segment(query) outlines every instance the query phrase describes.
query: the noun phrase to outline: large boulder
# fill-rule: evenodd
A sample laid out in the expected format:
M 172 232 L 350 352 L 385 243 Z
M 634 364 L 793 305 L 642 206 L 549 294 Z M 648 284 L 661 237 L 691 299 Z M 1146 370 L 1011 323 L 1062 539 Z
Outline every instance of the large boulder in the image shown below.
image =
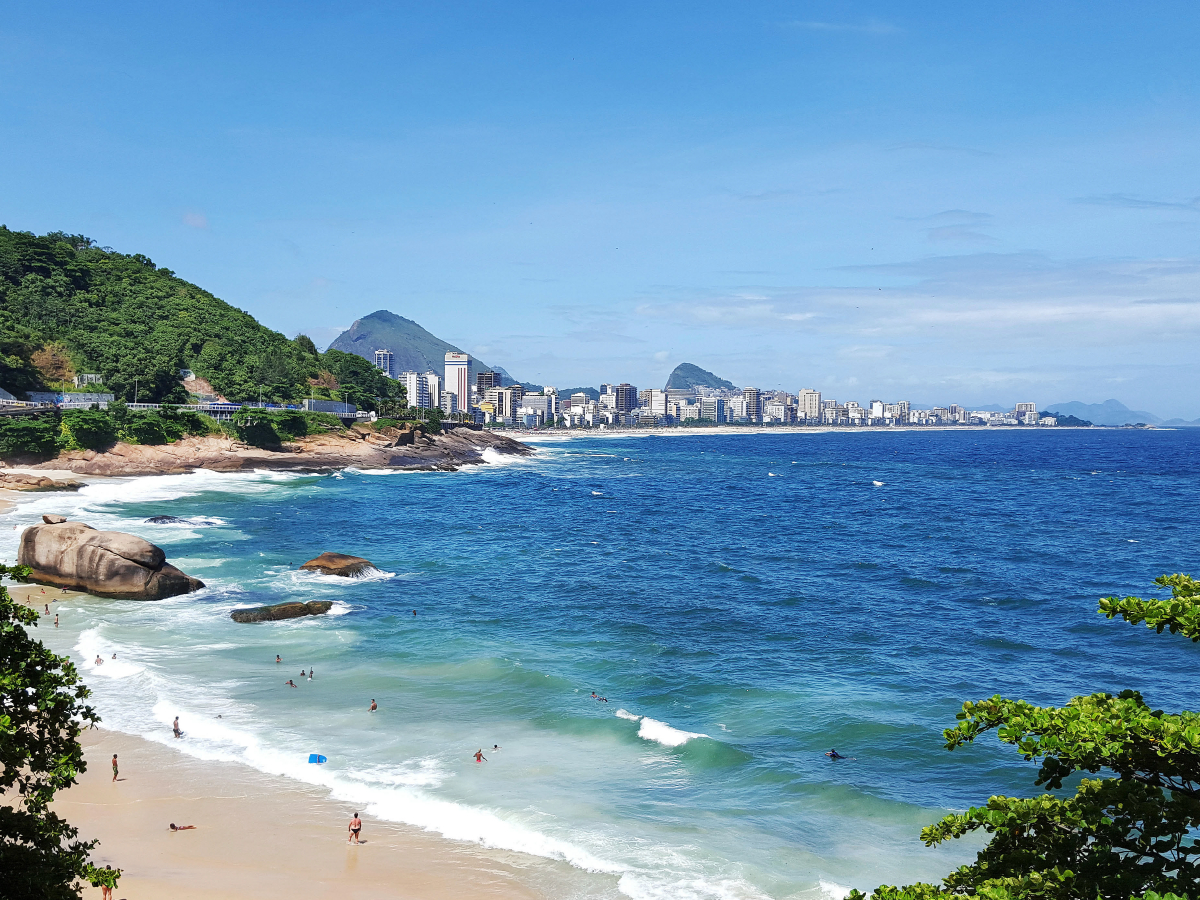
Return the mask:
M 47 524 L 27 528 L 21 536 L 17 562 L 32 569 L 31 579 L 36 582 L 85 592 L 96 596 L 143 600 L 157 600 L 194 591 L 204 587 L 203 582 L 166 563 L 163 549 L 139 537 L 119 532 L 99 531 L 81 522 L 61 521 L 62 516 L 43 516 Z
M 348 577 L 358 577 L 376 568 L 371 562 L 363 558 L 338 553 L 324 552 L 319 556 L 303 564 L 300 568 L 304 570 L 318 571 L 324 574 Z
M 245 608 L 231 611 L 231 618 L 235 621 L 241 623 L 252 623 L 290 619 L 311 615 L 319 615 L 328 612 L 332 605 L 332 601 L 311 601 L 307 602 L 290 602 L 254 608 Z

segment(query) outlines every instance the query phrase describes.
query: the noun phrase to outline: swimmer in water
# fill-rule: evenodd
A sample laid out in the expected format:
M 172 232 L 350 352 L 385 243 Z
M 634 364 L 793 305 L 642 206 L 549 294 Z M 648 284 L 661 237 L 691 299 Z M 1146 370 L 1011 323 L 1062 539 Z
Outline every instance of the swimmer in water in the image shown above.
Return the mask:
M 290 686 L 294 688 L 298 686 L 296 685 L 295 685 L 293 680 L 289 679 L 289 680 L 285 682 L 285 685 Z
M 282 663 L 281 656 L 277 654 L 276 661 L 278 663 Z
M 103 663 L 103 659 L 99 656 L 101 655 L 97 655 L 95 662 L 95 665 L 102 665 Z
M 501 748 L 496 744 L 494 744 L 492 748 L 494 752 L 498 751 L 503 748 Z
M 474 755 L 475 761 L 478 763 L 483 761 L 487 761 L 482 752 L 481 747 Z
M 372 699 L 369 709 L 370 712 L 373 712 L 377 710 L 377 705 L 375 699 Z

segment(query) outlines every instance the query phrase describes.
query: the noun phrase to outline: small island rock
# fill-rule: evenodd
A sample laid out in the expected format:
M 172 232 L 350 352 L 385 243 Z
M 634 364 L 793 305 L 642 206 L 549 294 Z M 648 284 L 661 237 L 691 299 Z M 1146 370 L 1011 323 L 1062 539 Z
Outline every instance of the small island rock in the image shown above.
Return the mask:
M 348 577 L 358 577 L 376 568 L 371 562 L 363 558 L 338 553 L 324 552 L 319 556 L 303 564 L 301 570 L 318 571 L 324 574 Z
M 332 605 L 332 601 L 311 601 L 307 602 L 290 602 L 254 608 L 245 608 L 232 611 L 230 616 L 235 622 L 244 623 L 252 623 L 290 619 L 311 615 L 319 615 L 328 612 Z
M 63 516 L 55 514 L 44 514 L 42 517 L 44 523 L 52 525 L 65 523 L 68 520 Z
M 46 516 L 44 525 L 30 527 L 21 534 L 17 563 L 30 567 L 32 581 L 88 593 L 95 596 L 142 600 L 156 600 L 191 592 L 204 587 L 203 582 L 166 563 L 163 549 L 139 537 L 119 532 L 99 531 L 81 522 L 64 521 L 50 522 L 60 516 Z

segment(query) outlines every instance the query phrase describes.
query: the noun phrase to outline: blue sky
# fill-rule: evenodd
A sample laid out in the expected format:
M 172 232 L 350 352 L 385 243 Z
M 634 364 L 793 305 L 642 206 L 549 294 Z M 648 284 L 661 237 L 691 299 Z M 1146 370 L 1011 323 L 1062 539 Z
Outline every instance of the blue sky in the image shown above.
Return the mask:
M 623 380 L 658 387 L 677 362 L 692 361 L 738 383 L 793 390 L 814 385 L 835 398 L 971 404 L 1115 399 L 1166 416 L 1200 417 L 1200 61 L 1196 4 L 1038 3 L 615 3 L 7 4 L 0 20 L 0 222 L 21 230 L 82 232 L 123 252 L 142 252 L 290 336 L 303 330 L 323 345 L 359 316 L 386 307 L 524 379 L 566 386 Z

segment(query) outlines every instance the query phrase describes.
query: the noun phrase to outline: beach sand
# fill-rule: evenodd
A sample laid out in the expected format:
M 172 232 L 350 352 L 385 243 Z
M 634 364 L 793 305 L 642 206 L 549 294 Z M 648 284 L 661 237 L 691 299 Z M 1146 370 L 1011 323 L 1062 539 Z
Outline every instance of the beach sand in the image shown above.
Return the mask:
M 363 817 L 362 846 L 347 845 L 347 828 L 353 807 L 328 798 L 321 790 L 285 778 L 266 775 L 238 763 L 202 761 L 143 738 L 97 729 L 82 735 L 88 767 L 76 786 L 58 795 L 53 809 L 80 830 L 80 838 L 101 840 L 92 860 L 124 870 L 115 899 L 142 900 L 170 897 L 176 900 L 257 900 L 280 897 L 317 900 L 395 898 L 472 900 L 479 898 L 611 897 L 616 894 L 615 878 L 585 874 L 562 863 L 440 838 L 413 828 Z M 111 756 L 118 753 L 121 781 L 112 783 Z M 196 825 L 196 830 L 171 833 L 171 823 Z M 100 898 L 99 889 L 86 887 L 84 897 Z

